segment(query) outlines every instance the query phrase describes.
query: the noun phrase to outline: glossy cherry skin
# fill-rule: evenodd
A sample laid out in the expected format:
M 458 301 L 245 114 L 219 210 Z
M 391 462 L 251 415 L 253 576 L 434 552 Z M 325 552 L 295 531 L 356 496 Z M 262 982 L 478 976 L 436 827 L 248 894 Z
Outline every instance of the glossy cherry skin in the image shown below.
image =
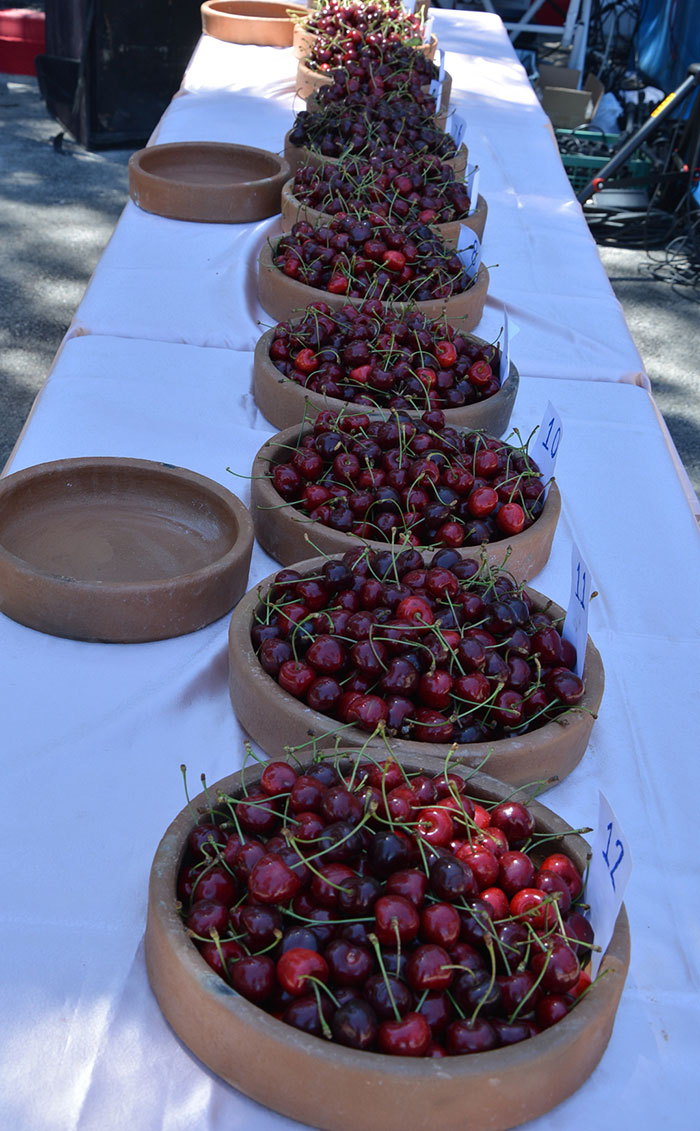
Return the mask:
M 379 1025 L 376 1015 L 368 1002 L 361 1000 L 352 1000 L 342 1004 L 334 1014 L 331 1021 L 331 1027 L 334 1039 L 339 1043 L 348 1047 L 365 1051 L 372 1050 L 376 1046 L 377 1034 Z
M 300 947 L 286 950 L 277 961 L 276 974 L 279 984 L 289 993 L 295 996 L 300 996 L 310 991 L 310 979 L 314 979 L 324 982 L 328 980 L 329 974 L 328 965 L 323 957 L 316 951 Z
M 380 1024 L 378 1034 L 378 1046 L 381 1052 L 392 1055 L 420 1057 L 424 1055 L 431 1040 L 431 1031 L 427 1020 L 422 1014 L 410 1012 L 398 1020 L 386 1020 Z

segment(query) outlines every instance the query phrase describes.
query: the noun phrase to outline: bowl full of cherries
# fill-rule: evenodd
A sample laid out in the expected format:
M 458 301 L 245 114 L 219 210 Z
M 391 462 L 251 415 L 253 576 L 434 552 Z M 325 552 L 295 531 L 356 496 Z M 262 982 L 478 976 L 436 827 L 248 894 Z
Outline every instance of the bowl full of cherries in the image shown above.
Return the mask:
M 481 769 L 515 786 L 563 779 L 581 761 L 603 696 L 604 674 L 599 654 L 589 637 L 581 677 L 576 673 L 576 649 L 561 635 L 565 611 L 544 595 L 517 581 L 504 569 L 461 557 L 453 549 L 425 555 L 412 548 L 399 552 L 358 547 L 341 556 L 311 558 L 272 574 L 246 595 L 233 614 L 229 630 L 229 692 L 239 723 L 263 749 L 331 747 L 340 735 L 349 748 L 370 750 L 375 757 L 390 745 L 397 754 L 419 756 L 428 764 L 442 765 L 451 749 L 455 763 Z
M 548 808 L 481 773 L 426 766 L 419 758 L 338 751 L 256 763 L 208 788 L 184 808 L 162 838 L 151 871 L 145 956 L 151 985 L 166 1018 L 186 1045 L 217 1074 L 261 1103 L 312 1126 L 338 1131 L 433 1127 L 436 1109 L 444 1128 L 499 1131 L 545 1113 L 579 1087 L 597 1064 L 609 1040 L 629 961 L 629 930 L 624 907 L 594 983 L 586 971 L 595 942 L 585 911 L 584 879 L 589 846 Z
M 313 418 L 321 411 L 387 415 L 399 410 L 415 417 L 430 409 L 442 411 L 447 424 L 502 436 L 508 428 L 519 384 L 519 373 L 512 361 L 504 362 L 499 342 L 491 342 L 467 332 L 458 320 L 432 319 L 416 308 L 399 308 L 369 299 L 361 309 L 349 303 L 334 311 L 324 302 L 312 303 L 300 315 L 269 328 L 256 343 L 253 380 L 255 400 L 266 418 L 280 430 Z

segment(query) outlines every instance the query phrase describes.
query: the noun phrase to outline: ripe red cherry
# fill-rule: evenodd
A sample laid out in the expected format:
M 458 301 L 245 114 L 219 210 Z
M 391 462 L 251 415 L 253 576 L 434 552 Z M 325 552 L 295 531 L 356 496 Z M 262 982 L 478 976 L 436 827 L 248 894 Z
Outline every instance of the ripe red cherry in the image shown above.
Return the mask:
M 273 853 L 266 853 L 253 867 L 248 880 L 248 889 L 255 899 L 264 904 L 285 903 L 294 897 L 301 887 L 301 881 L 299 875 L 289 867 L 281 857 Z
M 442 946 L 432 943 L 426 943 L 415 948 L 411 953 L 407 964 L 406 978 L 411 988 L 420 993 L 427 991 L 441 991 L 447 989 L 453 980 L 454 972 L 450 956 Z
M 420 926 L 420 917 L 415 907 L 411 901 L 400 895 L 387 895 L 379 898 L 374 905 L 375 924 L 374 929 L 380 944 L 388 946 L 396 946 L 399 939 L 402 944 L 410 942 L 417 936 Z
M 319 953 L 302 947 L 296 947 L 285 951 L 278 960 L 276 966 L 277 979 L 281 986 L 289 993 L 296 997 L 310 991 L 310 979 L 316 979 L 323 982 L 327 981 L 329 973 L 326 961 Z
M 523 531 L 525 524 L 525 513 L 522 507 L 518 503 L 512 502 L 507 502 L 501 507 L 496 516 L 496 523 L 499 529 L 504 533 L 508 535 L 517 535 Z
M 413 1056 L 424 1056 L 431 1040 L 431 1030 L 425 1017 L 418 1013 L 410 1012 L 399 1020 L 390 1020 L 380 1023 L 378 1034 L 378 1044 L 381 1052 L 392 1055 Z
M 541 863 L 540 871 L 552 871 L 563 878 L 569 889 L 572 901 L 576 900 L 582 891 L 583 884 L 582 879 L 574 863 L 564 853 L 554 853 L 546 857 Z
M 567 993 L 578 983 L 581 971 L 579 960 L 571 947 L 563 939 L 555 938 L 542 948 L 534 947 L 530 959 L 529 968 L 536 978 L 541 975 L 540 983 L 543 989 L 556 993 Z

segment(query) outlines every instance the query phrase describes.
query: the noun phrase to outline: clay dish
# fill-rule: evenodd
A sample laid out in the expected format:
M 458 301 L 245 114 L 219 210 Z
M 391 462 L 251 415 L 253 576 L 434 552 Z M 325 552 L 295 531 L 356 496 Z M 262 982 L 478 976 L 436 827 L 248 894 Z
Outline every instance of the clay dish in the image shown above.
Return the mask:
M 142 209 L 168 218 L 187 221 L 221 223 L 248 223 L 279 214 L 281 188 L 291 173 L 286 159 L 265 150 L 243 145 L 211 142 L 179 142 L 147 147 L 134 153 L 129 160 L 129 189 L 132 200 Z
M 13 619 L 42 632 L 83 640 L 125 643 L 149 641 L 182 635 L 202 627 L 229 612 L 246 590 L 253 539 L 252 522 L 244 505 L 221 485 L 191 471 L 149 461 L 105 457 L 63 460 L 37 465 L 0 479 L 0 610 Z
M 333 746 L 338 732 L 348 749 L 365 749 L 374 757 L 386 757 L 386 743 L 353 726 L 342 726 L 338 721 L 315 711 L 282 689 L 260 665 L 250 638 L 250 628 L 261 596 L 266 593 L 276 575 L 272 574 L 241 600 L 232 617 L 229 632 L 229 687 L 232 704 L 240 724 L 264 750 L 277 750 L 287 746 L 305 748 L 314 738 L 318 749 Z M 585 693 L 579 707 L 528 733 L 496 741 L 457 746 L 452 761 L 473 768 L 488 769 L 490 774 L 515 786 L 564 779 L 583 757 L 603 694 L 605 674 L 599 654 L 589 637 L 584 664 Z M 393 754 L 424 759 L 426 764 L 443 766 L 450 746 L 400 739 L 390 739 Z M 564 611 L 543 594 L 528 588 L 536 609 L 563 618 Z M 313 573 L 327 558 L 318 557 L 297 563 L 293 566 L 303 575 Z
M 267 420 L 281 430 L 305 420 L 313 420 L 319 412 L 327 409 L 336 412 L 367 412 L 367 406 L 359 405 L 311 392 L 290 379 L 283 377 L 269 357 L 269 350 L 275 331 L 274 327 L 265 332 L 256 345 L 254 358 L 253 385 L 255 401 Z M 493 396 L 470 405 L 452 409 L 444 409 L 445 421 L 452 426 L 487 432 L 491 436 L 502 437 L 508 428 L 519 385 L 519 372 L 511 361 L 508 379 Z M 372 413 L 378 415 L 390 415 L 390 409 L 372 408 Z M 489 344 L 474 335 L 467 335 L 481 344 Z M 461 328 L 450 318 L 450 323 L 461 332 Z M 421 415 L 418 411 L 410 415 Z
M 529 1040 L 489 1052 L 440 1059 L 396 1057 L 350 1049 L 294 1029 L 237 994 L 209 967 L 185 932 L 177 910 L 176 880 L 195 812 L 208 810 L 203 793 L 173 821 L 157 848 L 150 875 L 145 951 L 149 982 L 162 1011 L 178 1037 L 213 1072 L 255 1100 L 297 1121 L 327 1131 L 435 1131 L 503 1131 L 543 1115 L 576 1091 L 598 1065 L 610 1038 L 630 959 L 629 922 L 623 905 L 597 981 L 565 1018 Z M 552 835 L 547 851 L 565 851 L 583 872 L 590 849 L 555 813 L 525 796 L 539 832 Z M 511 789 L 485 775 L 475 774 L 469 779 L 468 794 L 490 804 L 511 796 Z M 242 774 L 231 775 L 210 787 L 210 794 L 242 795 Z M 264 766 L 256 765 L 245 772 L 245 789 L 254 790 Z M 421 758 L 398 756 L 409 771 L 427 768 Z M 268 749 L 279 757 L 280 746 Z M 321 1095 L 314 1083 L 323 1080 Z
M 296 197 L 293 191 L 294 179 L 293 177 L 283 185 L 281 195 L 282 231 L 287 233 L 300 218 L 312 224 L 321 224 L 328 223 L 332 217 L 305 204 Z M 463 226 L 473 230 L 482 242 L 488 210 L 487 203 L 482 196 L 478 194 L 477 205 L 473 214 L 460 220 L 430 225 L 439 234 L 446 246 L 453 248 L 457 246 L 461 227 Z
M 344 157 L 328 157 L 315 150 L 302 146 L 295 145 L 289 141 L 290 130 L 285 136 L 284 143 L 284 155 L 293 176 L 301 166 L 308 164 L 340 163 Z M 453 168 L 457 177 L 464 177 L 468 160 L 468 149 L 463 143 L 453 157 L 441 159 L 442 163 L 449 165 Z
M 290 565 L 302 559 L 309 551 L 310 545 L 324 555 L 341 555 L 358 545 L 366 545 L 376 550 L 388 549 L 388 542 L 360 539 L 312 520 L 292 505 L 285 505 L 269 477 L 271 468 L 289 458 L 290 448 L 297 445 L 301 436 L 312 433 L 313 427 L 309 422 L 302 428 L 297 424 L 279 433 L 265 442 L 256 455 L 252 468 L 250 509 L 258 542 L 281 565 Z M 507 570 L 518 582 L 529 580 L 540 572 L 548 561 L 561 507 L 561 496 L 556 484 L 552 482 L 541 514 L 532 525 L 515 536 L 502 538 L 484 545 L 486 556 L 493 565 L 500 566 L 507 557 Z M 479 561 L 482 556 L 482 546 L 463 546 L 458 549 L 461 556 Z M 427 548 L 416 546 L 419 551 Z
M 259 258 L 258 289 L 259 300 L 264 310 L 278 321 L 285 321 L 314 302 L 324 301 L 332 310 L 338 310 L 348 303 L 360 306 L 365 299 L 333 294 L 327 291 L 311 287 L 286 275 L 273 264 L 271 246 L 266 243 Z M 446 299 L 436 299 L 413 303 L 414 307 L 431 319 L 446 317 L 450 322 L 459 321 L 467 332 L 472 331 L 480 321 L 486 300 L 489 282 L 489 272 L 482 262 L 472 286 L 464 292 L 453 295 Z M 395 308 L 399 309 L 406 304 L 394 303 Z
M 202 29 L 204 33 L 218 39 L 233 43 L 280 47 L 292 46 L 294 23 L 289 12 L 302 16 L 309 14 L 305 6 L 273 2 L 274 0 L 206 0 L 201 6 Z

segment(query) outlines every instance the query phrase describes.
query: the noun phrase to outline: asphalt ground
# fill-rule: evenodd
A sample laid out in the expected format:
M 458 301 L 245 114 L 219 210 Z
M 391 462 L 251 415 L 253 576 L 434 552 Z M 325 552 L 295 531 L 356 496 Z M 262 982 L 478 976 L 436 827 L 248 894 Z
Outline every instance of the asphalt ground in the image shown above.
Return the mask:
M 86 151 L 71 140 L 47 113 L 34 78 L 0 75 L 0 469 L 8 457 L 94 270 L 128 197 L 127 165 L 131 150 Z M 699 291 L 652 277 L 665 255 L 615 247 L 600 247 L 601 258 L 652 383 L 652 390 L 696 492 L 700 495 L 700 365 L 697 347 L 700 312 Z

